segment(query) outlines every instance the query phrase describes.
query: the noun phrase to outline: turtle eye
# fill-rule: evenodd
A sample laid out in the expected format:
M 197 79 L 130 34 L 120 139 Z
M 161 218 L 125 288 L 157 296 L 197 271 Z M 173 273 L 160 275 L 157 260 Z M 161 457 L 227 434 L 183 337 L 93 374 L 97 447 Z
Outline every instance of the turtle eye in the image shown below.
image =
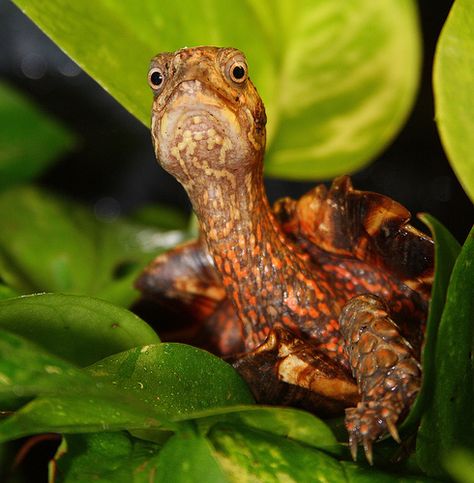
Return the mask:
M 164 75 L 161 69 L 159 68 L 153 68 L 149 71 L 148 78 L 148 82 L 150 86 L 154 91 L 158 91 L 163 85 L 164 81 Z
M 235 60 L 231 61 L 228 65 L 227 74 L 231 81 L 238 84 L 242 84 L 247 78 L 247 66 L 244 60 Z

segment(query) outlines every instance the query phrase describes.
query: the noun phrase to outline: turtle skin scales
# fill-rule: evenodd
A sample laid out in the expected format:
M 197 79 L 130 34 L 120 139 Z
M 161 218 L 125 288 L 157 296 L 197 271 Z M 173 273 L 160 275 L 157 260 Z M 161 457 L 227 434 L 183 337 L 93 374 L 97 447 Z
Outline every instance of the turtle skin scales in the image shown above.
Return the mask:
M 155 94 L 152 119 L 152 133 L 158 161 L 185 186 L 200 224 L 200 237 L 157 257 L 144 271 L 135 284 L 145 298 L 178 311 L 192 322 L 177 338 L 208 349 L 230 361 L 248 383 L 258 402 L 302 407 L 321 416 L 344 414 L 353 456 L 361 443 L 370 462 L 373 442 L 389 433 L 398 441 L 397 424 L 405 417 L 419 390 L 422 376 L 419 362 L 433 275 L 433 241 L 409 224 L 410 214 L 404 207 L 384 195 L 355 190 L 347 176 L 336 178 L 329 189 L 320 184 L 298 200 L 283 198 L 270 207 L 264 191 L 262 170 L 265 139 L 265 114 L 263 105 L 248 76 L 244 54 L 234 49 L 201 47 L 160 54 L 152 62 L 150 84 Z

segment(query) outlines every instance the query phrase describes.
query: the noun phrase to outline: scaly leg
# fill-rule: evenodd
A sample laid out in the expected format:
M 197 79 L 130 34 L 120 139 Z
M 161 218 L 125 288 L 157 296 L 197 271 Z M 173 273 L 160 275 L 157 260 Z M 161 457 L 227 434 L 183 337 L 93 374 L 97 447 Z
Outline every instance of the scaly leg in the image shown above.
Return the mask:
M 401 335 L 397 326 L 389 316 L 387 307 L 381 299 L 372 295 L 361 295 L 348 301 L 344 307 L 339 320 L 342 334 L 346 344 L 346 350 L 349 357 L 353 375 L 356 379 L 361 396 L 361 400 L 356 407 L 346 409 L 345 423 L 349 434 L 349 440 L 352 456 L 356 460 L 358 444 L 362 443 L 368 461 L 372 464 L 372 443 L 384 435 L 388 431 L 396 441 L 400 441 L 396 425 L 405 416 L 419 391 L 421 383 L 421 368 L 408 341 Z

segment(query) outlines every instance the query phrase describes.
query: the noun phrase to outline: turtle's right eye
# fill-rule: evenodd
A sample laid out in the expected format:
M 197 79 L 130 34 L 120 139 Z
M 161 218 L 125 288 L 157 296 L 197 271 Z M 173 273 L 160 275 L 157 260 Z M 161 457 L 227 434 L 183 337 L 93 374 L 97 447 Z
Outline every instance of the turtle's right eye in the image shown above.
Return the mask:
M 160 90 L 163 85 L 164 81 L 164 75 L 161 69 L 155 67 L 150 70 L 148 76 L 148 82 L 151 88 L 155 91 L 156 91 Z

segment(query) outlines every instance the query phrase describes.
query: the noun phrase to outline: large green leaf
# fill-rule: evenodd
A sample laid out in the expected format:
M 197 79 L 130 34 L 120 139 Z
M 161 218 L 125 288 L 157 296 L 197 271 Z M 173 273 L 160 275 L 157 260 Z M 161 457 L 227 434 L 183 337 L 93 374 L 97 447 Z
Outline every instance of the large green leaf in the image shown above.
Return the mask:
M 5 84 L 0 82 L 0 190 L 14 183 L 29 180 L 42 171 L 60 155 L 73 144 L 73 137 L 68 131 L 39 110 L 30 102 L 13 89 Z
M 455 0 L 438 42 L 435 58 L 433 76 L 436 119 L 442 142 L 455 172 L 460 182 L 470 197 L 474 202 L 474 118 L 472 114 L 474 109 L 474 3 L 470 0 Z
M 154 480 L 157 465 L 149 462 L 157 459 L 156 455 L 159 450 L 159 446 L 153 443 L 132 439 L 125 433 L 116 433 L 98 433 L 74 435 L 67 435 L 63 443 L 58 450 L 55 460 L 50 465 L 50 479 L 55 482 L 74 483 L 87 483 L 93 481 L 97 483 L 108 483 L 112 482 L 119 483 L 148 483 Z
M 225 483 L 229 482 L 225 472 L 215 454 L 212 446 L 206 438 L 191 431 L 183 433 L 178 433 L 169 439 L 153 463 L 156 468 L 156 483 L 166 483 L 171 481 L 175 483 L 192 483 L 198 481 L 213 483 Z
M 212 446 L 205 438 L 190 431 L 184 433 L 179 433 L 169 439 L 161 451 L 158 445 L 131 438 L 124 433 L 104 433 L 77 435 L 70 435 L 66 437 L 67 444 L 62 445 L 55 460 L 56 464 L 51 466 L 51 476 L 57 476 L 54 481 L 68 483 L 84 483 L 92 481 L 100 483 L 139 483 L 160 482 L 189 483 L 200 481 L 212 483 L 228 481 L 212 452 Z
M 66 390 L 64 395 L 39 397 L 25 405 L 13 415 L 0 423 L 0 442 L 16 439 L 24 436 L 51 432 L 68 434 L 92 432 L 129 430 L 160 430 L 165 423 L 167 430 L 171 425 L 163 415 L 151 412 L 136 400 L 123 398 L 118 392 L 113 398 L 113 393 L 95 391 L 91 395 L 91 389 L 84 386 L 84 391 L 76 391 L 76 394 L 68 395 Z M 71 380 L 70 385 L 75 383 Z
M 251 75 L 266 104 L 269 122 L 269 155 L 267 161 L 267 174 L 297 178 L 329 176 L 354 170 L 370 160 L 391 140 L 404 121 L 413 101 L 418 81 L 420 62 L 420 46 L 415 2 L 411 0 L 386 0 L 380 3 L 369 0 L 338 1 L 312 0 L 249 0 L 229 3 L 218 0 L 185 0 L 158 4 L 153 0 L 84 0 L 72 3 L 66 0 L 15 0 L 16 4 L 104 87 L 144 123 L 148 124 L 151 96 L 145 82 L 148 60 L 158 52 L 196 45 L 237 46 L 248 55 Z
M 145 403 L 176 418 L 181 415 L 209 408 L 254 403 L 248 388 L 238 374 L 231 366 L 207 352 L 184 344 L 164 343 L 129 350 L 109 357 L 89 367 L 87 372 L 105 385 L 111 385 L 133 395 Z
M 429 481 L 424 478 L 390 474 L 375 470 L 366 466 L 357 465 L 352 463 L 340 462 L 323 452 L 281 437 L 248 428 L 224 424 L 218 424 L 209 432 L 209 438 L 215 448 L 217 456 L 228 477 L 231 482 L 261 482 L 296 481 L 343 483 L 354 482 L 380 482 Z
M 0 408 L 5 410 L 5 401 L 23 400 L 39 395 L 57 394 L 64 387 L 73 390 L 82 384 L 89 384 L 91 379 L 71 364 L 47 352 L 33 343 L 0 328 Z M 73 379 L 76 386 L 67 386 Z
M 227 473 L 231 482 L 269 481 L 326 481 L 346 483 L 344 472 L 337 460 L 321 452 L 299 444 L 295 442 L 251 429 L 221 424 L 214 427 L 210 432 L 209 437 L 216 450 L 219 460 Z
M 413 406 L 407 418 L 402 425 L 402 431 L 412 432 L 418 423 L 422 414 L 432 397 L 432 391 L 437 377 L 436 368 L 436 345 L 438 341 L 438 331 L 446 299 L 446 295 L 452 270 L 461 248 L 458 242 L 442 224 L 433 217 L 427 214 L 421 214 L 420 218 L 430 229 L 435 242 L 435 271 L 423 350 L 422 357 L 423 376 L 422 387 Z
M 0 330 L 0 409 L 15 409 L 33 397 L 37 397 L 25 405 L 13 415 L 0 422 L 0 442 L 18 438 L 25 435 L 47 432 L 57 432 L 74 433 L 129 429 L 148 429 L 161 430 L 164 423 L 167 430 L 175 427 L 161 411 L 136 397 L 131 393 L 115 388 L 113 384 L 106 385 L 69 363 L 49 353 L 32 343 L 14 334 Z
M 431 476 L 443 476 L 445 472 L 442 465 L 443 461 L 451 450 L 458 447 L 474 448 L 474 366 L 473 362 L 474 344 L 474 265 L 474 228 L 469 235 L 455 264 L 446 298 L 446 303 L 439 328 L 438 339 L 436 347 L 436 377 L 433 382 L 433 397 L 429 406 L 422 418 L 417 441 L 417 457 L 420 467 Z
M 259 405 L 240 406 L 210 409 L 196 413 L 186 415 L 179 419 L 194 419 L 201 431 L 206 431 L 217 422 L 225 422 L 240 426 L 256 429 L 294 440 L 338 455 L 341 453 L 341 448 L 330 428 L 321 420 L 308 412 L 288 407 L 271 407 Z
M 128 429 L 159 429 L 164 422 L 168 428 L 173 426 L 162 413 L 130 395 L 110 386 L 106 387 L 73 365 L 51 354 L 19 336 L 0 330 L 0 409 L 16 409 L 23 405 L 15 414 L 0 423 L 0 441 L 5 441 L 26 435 L 47 432 L 83 432 Z M 37 397 L 32 402 L 26 403 L 33 397 Z
M 158 336 L 146 323 L 129 311 L 104 301 L 84 296 L 52 294 L 43 294 L 16 298 L 0 301 L 0 327 L 30 340 L 55 355 L 80 366 L 89 365 L 113 354 L 135 347 L 159 342 Z
M 138 295 L 133 288 L 133 280 L 142 266 L 160 250 L 173 245 L 184 238 L 184 233 L 177 231 L 163 232 L 155 228 L 118 221 L 113 223 L 99 222 L 92 212 L 74 203 L 66 201 L 30 187 L 23 187 L 0 193 L 0 275 L 9 286 L 21 293 L 46 292 L 61 292 L 93 295 L 127 307 Z

